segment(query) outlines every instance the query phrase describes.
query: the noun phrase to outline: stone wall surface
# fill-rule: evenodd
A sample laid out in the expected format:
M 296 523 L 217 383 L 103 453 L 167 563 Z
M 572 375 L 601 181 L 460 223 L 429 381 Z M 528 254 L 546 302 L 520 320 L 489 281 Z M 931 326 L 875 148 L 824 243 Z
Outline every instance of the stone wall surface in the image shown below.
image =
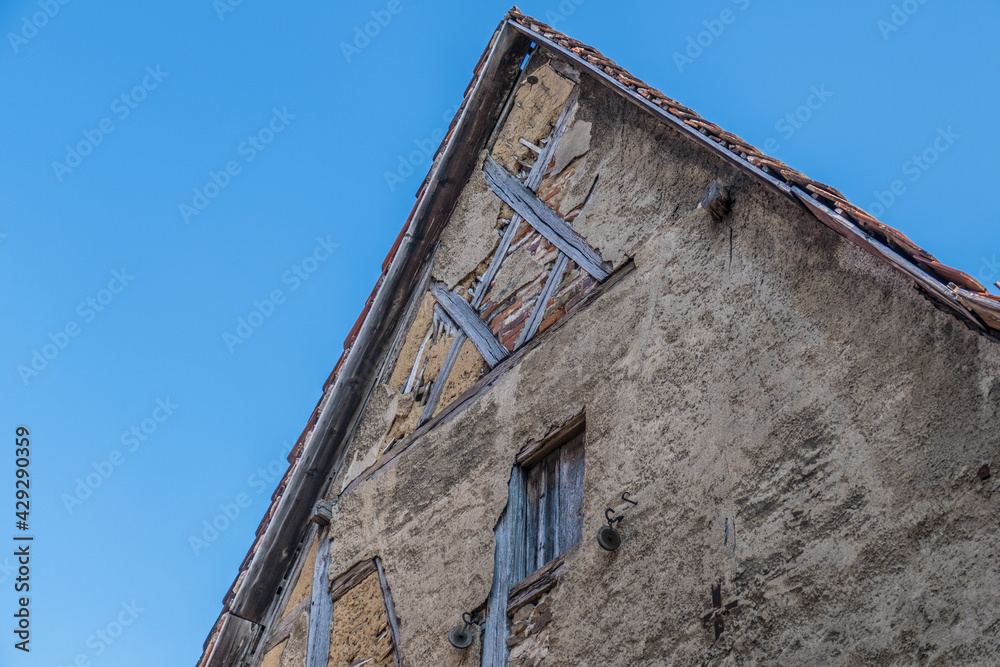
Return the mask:
M 506 503 L 507 483 L 518 450 L 585 409 L 584 538 L 566 553 L 559 585 L 548 595 L 544 665 L 1000 665 L 1000 497 L 997 474 L 982 481 L 976 473 L 984 462 L 998 463 L 1000 345 L 937 309 L 896 272 L 850 244 L 803 211 L 690 140 L 584 78 L 577 121 L 589 123 L 589 148 L 572 166 L 592 195 L 573 227 L 617 267 L 634 257 L 634 270 L 544 335 L 545 339 L 472 402 L 422 437 L 390 466 L 338 498 L 343 479 L 333 484 L 332 577 L 363 559 L 381 556 L 401 627 L 401 651 L 409 666 L 479 665 L 476 649 L 455 650 L 445 636 L 463 613 L 484 606 L 493 577 L 494 529 Z M 731 189 L 733 210 L 721 224 L 695 206 L 713 178 Z M 740 602 L 719 639 L 701 617 L 711 610 L 711 586 L 721 581 L 723 600 Z M 623 545 L 615 552 L 602 551 L 594 538 L 608 506 L 622 513 Z M 363 458 L 387 430 L 383 426 L 359 432 L 350 447 Z M 622 504 L 621 492 L 629 490 L 638 507 Z M 486 203 L 475 204 L 492 217 L 497 213 Z M 451 281 L 478 262 L 471 258 Z M 370 402 L 386 414 L 384 399 Z

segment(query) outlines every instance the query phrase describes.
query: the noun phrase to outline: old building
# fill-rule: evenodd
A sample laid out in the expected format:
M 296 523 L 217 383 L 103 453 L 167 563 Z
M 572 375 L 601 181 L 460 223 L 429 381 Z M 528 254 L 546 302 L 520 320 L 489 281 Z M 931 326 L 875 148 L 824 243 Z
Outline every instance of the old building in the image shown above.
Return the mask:
M 489 41 L 457 116 L 303 435 L 207 641 L 200 665 L 320 666 L 820 664 L 1000 665 L 1000 593 L 997 477 L 990 472 L 1000 429 L 1000 299 L 845 200 L 840 193 L 774 160 L 630 75 L 598 52 L 513 9 Z

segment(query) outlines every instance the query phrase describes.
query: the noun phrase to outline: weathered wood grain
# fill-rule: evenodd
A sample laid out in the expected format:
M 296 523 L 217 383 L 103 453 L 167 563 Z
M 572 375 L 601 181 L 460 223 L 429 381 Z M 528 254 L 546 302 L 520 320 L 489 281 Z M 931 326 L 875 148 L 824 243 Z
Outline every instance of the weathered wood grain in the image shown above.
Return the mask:
M 538 329 L 542 320 L 548 303 L 562 279 L 563 274 L 568 263 L 568 256 L 564 253 L 560 252 L 543 288 L 534 306 L 531 316 L 522 331 L 514 347 L 518 349 L 534 336 Z
M 231 613 L 225 613 L 223 624 L 209 659 L 205 662 L 206 667 L 231 667 L 245 664 L 254 652 L 262 635 L 263 627 L 251 621 L 239 617 Z
M 318 537 L 319 541 L 313 575 L 313 581 L 310 601 L 309 629 L 306 667 L 326 667 L 329 660 L 330 646 L 330 631 L 333 621 L 333 601 L 328 588 L 330 561 L 330 540 L 327 531 L 323 530 Z
M 560 555 L 547 563 L 526 577 L 511 588 L 505 614 L 510 617 L 521 607 L 536 600 L 556 585 L 564 564 L 564 557 Z
M 596 250 L 589 245 L 586 240 L 574 231 L 565 220 L 543 202 L 529 189 L 488 155 L 483 167 L 488 184 L 495 193 L 527 222 L 555 246 L 586 271 L 599 280 L 604 280 L 610 275 L 611 269 Z
M 580 412 L 564 424 L 554 429 L 541 440 L 530 443 L 521 449 L 516 458 L 517 463 L 523 467 L 527 468 L 540 461 L 557 448 L 580 434 L 585 427 L 585 412 Z
M 491 369 L 509 355 L 509 351 L 499 343 L 487 325 L 482 320 L 471 305 L 456 293 L 448 289 L 447 284 L 440 282 L 431 284 L 431 293 L 449 316 L 462 330 L 479 351 Z
M 393 602 L 383 566 L 380 558 L 376 557 L 374 560 L 377 571 L 386 611 L 393 644 L 395 667 L 403 667 L 403 660 L 400 648 L 400 629 Z
M 264 645 L 263 654 L 265 655 L 290 636 L 293 625 L 303 611 L 308 611 L 311 603 L 311 598 L 306 598 L 292 609 L 271 628 L 267 634 L 267 639 Z
M 356 564 L 330 582 L 329 588 L 331 600 L 334 603 L 352 589 L 377 570 L 373 560 L 365 560 Z
M 514 465 L 508 487 L 508 503 L 496 528 L 495 562 L 493 580 L 487 603 L 487 616 L 483 634 L 482 667 L 507 667 L 509 652 L 506 642 L 509 630 L 506 609 L 510 590 L 513 584 L 523 578 L 524 546 L 524 500 L 525 496 L 522 474 L 518 467 Z
M 426 402 L 420 418 L 420 424 L 424 423 L 432 418 L 448 378 L 453 367 L 457 360 L 462 347 L 466 339 L 464 331 L 459 330 L 437 376 L 432 384 L 431 391 Z

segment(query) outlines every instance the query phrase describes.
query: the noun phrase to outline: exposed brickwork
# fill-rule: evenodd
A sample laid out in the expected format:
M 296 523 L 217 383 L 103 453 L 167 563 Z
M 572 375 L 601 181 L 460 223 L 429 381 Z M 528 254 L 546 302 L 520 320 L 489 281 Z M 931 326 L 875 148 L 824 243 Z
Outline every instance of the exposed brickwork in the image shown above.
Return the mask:
M 575 262 L 569 261 L 561 282 L 546 308 L 539 329 L 540 334 L 562 317 L 587 296 L 599 285 L 598 281 L 578 267 Z

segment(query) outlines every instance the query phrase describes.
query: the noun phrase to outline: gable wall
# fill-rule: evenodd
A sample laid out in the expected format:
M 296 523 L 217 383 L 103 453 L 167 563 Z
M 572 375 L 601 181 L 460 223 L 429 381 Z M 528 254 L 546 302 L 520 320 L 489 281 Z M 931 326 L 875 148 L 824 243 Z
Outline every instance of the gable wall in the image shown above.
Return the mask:
M 447 630 L 486 601 L 493 574 L 494 529 L 505 505 L 510 470 L 519 449 L 586 409 L 584 539 L 567 553 L 560 584 L 545 601 L 552 613 L 545 664 L 714 664 L 728 654 L 760 664 L 978 664 L 997 660 L 1000 629 L 996 476 L 981 482 L 977 468 L 997 455 L 1000 357 L 996 345 L 923 299 L 906 281 L 790 204 L 585 77 L 576 119 L 591 126 L 586 154 L 570 157 L 555 206 L 566 216 L 593 192 L 572 225 L 617 268 L 634 255 L 634 270 L 565 320 L 472 403 L 421 437 L 390 466 L 338 497 L 348 478 L 335 482 L 330 577 L 362 560 L 381 556 L 401 626 L 401 651 L 413 665 L 479 664 L 447 643 Z M 482 272 L 483 230 L 494 234 L 502 210 L 478 172 L 469 181 L 448 231 L 437 256 L 444 262 L 436 277 L 460 288 L 468 273 Z M 401 408 L 389 390 L 375 390 L 353 444 L 357 461 L 369 455 Z M 722 579 L 724 598 L 741 601 L 719 641 L 699 618 L 711 607 L 710 586 Z M 731 187 L 733 212 L 720 224 L 695 207 L 712 178 Z M 624 545 L 614 553 L 602 552 L 594 538 L 607 506 L 623 512 Z M 626 510 L 620 492 L 629 491 L 640 505 Z M 558 173 L 538 191 L 552 194 Z M 465 236 L 475 252 L 458 247 Z

